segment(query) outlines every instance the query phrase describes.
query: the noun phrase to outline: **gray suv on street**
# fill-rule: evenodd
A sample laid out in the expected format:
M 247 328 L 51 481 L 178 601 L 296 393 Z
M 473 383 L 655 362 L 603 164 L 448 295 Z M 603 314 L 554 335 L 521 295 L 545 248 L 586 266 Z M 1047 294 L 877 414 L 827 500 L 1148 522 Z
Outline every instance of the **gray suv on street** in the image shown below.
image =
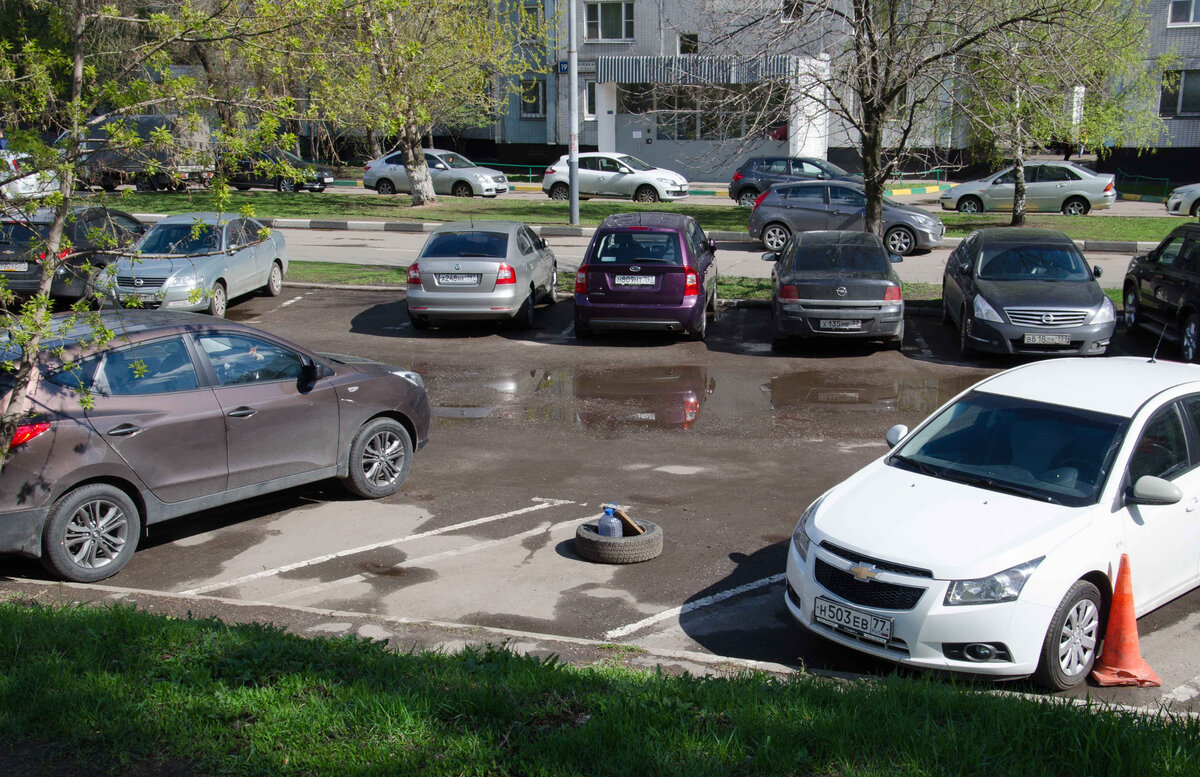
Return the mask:
M 759 239 L 769 251 L 780 252 L 794 233 L 822 230 L 862 230 L 864 226 L 866 199 L 862 185 L 851 181 L 811 181 L 775 185 L 752 211 L 749 221 L 749 233 L 752 238 Z M 884 241 L 889 253 L 906 256 L 917 250 L 932 249 L 941 244 L 945 229 L 940 218 L 919 208 L 904 205 L 885 196 L 883 205 Z
M 743 207 L 752 207 L 756 198 L 774 184 L 807 180 L 862 180 L 860 175 L 850 173 L 825 160 L 808 157 L 752 157 L 744 162 L 732 177 L 728 192 L 730 197 Z

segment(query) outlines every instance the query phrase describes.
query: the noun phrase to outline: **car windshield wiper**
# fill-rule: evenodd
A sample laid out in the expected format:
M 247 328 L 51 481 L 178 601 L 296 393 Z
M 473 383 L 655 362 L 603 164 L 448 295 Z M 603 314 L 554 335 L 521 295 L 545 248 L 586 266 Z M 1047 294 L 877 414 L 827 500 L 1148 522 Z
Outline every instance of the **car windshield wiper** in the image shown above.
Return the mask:
M 1029 498 L 1055 504 L 1062 504 L 1059 500 L 1041 491 L 1009 482 L 997 480 L 983 476 L 974 476 L 959 472 L 950 472 L 942 471 L 941 477 L 950 480 L 995 491 Z
M 914 470 L 932 477 L 940 477 L 943 471 L 935 468 L 928 464 L 902 455 L 897 454 L 892 457 L 893 461 L 898 462 Z

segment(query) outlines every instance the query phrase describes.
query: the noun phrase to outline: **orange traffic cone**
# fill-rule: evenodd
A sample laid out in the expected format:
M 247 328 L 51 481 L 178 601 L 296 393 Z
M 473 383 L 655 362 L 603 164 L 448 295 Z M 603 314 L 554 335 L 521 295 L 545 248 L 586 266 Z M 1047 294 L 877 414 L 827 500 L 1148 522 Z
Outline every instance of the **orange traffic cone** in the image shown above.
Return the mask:
M 1100 686 L 1126 686 L 1157 687 L 1162 685 L 1160 678 L 1141 656 L 1140 651 L 1132 589 L 1129 559 L 1127 554 L 1122 554 L 1101 655 L 1091 674 Z

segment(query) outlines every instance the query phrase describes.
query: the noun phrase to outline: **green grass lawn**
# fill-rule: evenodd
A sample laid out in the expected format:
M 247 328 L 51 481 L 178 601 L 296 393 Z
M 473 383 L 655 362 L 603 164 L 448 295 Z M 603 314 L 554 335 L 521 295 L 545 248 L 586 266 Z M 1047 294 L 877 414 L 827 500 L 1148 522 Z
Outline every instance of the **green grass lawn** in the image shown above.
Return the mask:
M 322 193 L 232 192 L 228 209 L 238 211 L 248 208 L 261 217 L 414 221 L 446 221 L 484 218 L 522 221 L 540 225 L 564 225 L 569 223 L 568 203 L 546 200 L 461 198 L 443 197 L 434 205 L 413 208 L 409 196 L 354 195 L 329 191 Z M 1060 230 L 1077 240 L 1158 241 L 1184 220 L 1178 218 L 1101 216 L 1069 217 L 1058 214 L 1030 214 L 1028 225 Z M 580 202 L 580 221 L 583 226 L 596 226 L 608 215 L 636 210 L 662 210 L 693 215 L 707 231 L 746 231 L 750 211 L 732 206 L 696 204 L 686 202 L 643 205 L 617 200 L 592 200 Z M 213 210 L 214 198 L 208 192 L 150 193 L 127 191 L 103 196 L 111 205 L 131 212 L 170 213 Z M 1007 225 L 1012 218 L 1006 214 L 964 214 L 934 210 L 946 223 L 948 236 L 961 237 L 978 228 Z
M 69 775 L 376 775 L 564 775 L 670 776 L 799 775 L 915 777 L 929 775 L 1194 775 L 1200 772 L 1200 721 L 996 694 L 930 677 L 841 682 L 798 673 L 786 679 L 751 673 L 726 679 L 639 672 L 622 666 L 618 650 L 606 664 L 584 667 L 520 656 L 496 647 L 449 653 L 395 652 L 367 639 L 298 638 L 271 627 L 163 617 L 124 606 L 52 608 L 4 602 L 0 612 L 0 768 L 23 777 Z

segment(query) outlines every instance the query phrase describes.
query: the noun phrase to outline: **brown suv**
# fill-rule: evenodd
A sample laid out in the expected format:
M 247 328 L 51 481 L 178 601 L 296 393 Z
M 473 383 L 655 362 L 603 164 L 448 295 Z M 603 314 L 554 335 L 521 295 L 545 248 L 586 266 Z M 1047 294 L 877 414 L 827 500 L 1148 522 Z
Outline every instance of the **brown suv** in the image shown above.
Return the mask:
M 81 325 L 69 330 L 63 316 L 55 323 L 63 349 L 57 356 L 50 342 L 31 387 L 27 413 L 14 435 L 11 457 L 0 476 L 0 552 L 40 558 L 48 570 L 65 579 L 89 583 L 114 575 L 132 556 L 143 528 L 149 524 L 324 478 L 337 477 L 356 495 L 374 499 L 396 493 L 410 472 L 412 453 L 427 443 L 430 409 L 423 381 L 417 373 L 353 357 L 319 356 L 249 326 L 189 313 L 131 310 L 102 312 L 105 325 L 121 336 L 101 350 L 87 344 L 94 330 Z M 1 359 L 12 360 L 17 346 L 0 340 Z M 0 372 L 0 391 L 12 390 L 12 374 Z M 87 389 L 91 403 L 81 403 L 80 388 Z

